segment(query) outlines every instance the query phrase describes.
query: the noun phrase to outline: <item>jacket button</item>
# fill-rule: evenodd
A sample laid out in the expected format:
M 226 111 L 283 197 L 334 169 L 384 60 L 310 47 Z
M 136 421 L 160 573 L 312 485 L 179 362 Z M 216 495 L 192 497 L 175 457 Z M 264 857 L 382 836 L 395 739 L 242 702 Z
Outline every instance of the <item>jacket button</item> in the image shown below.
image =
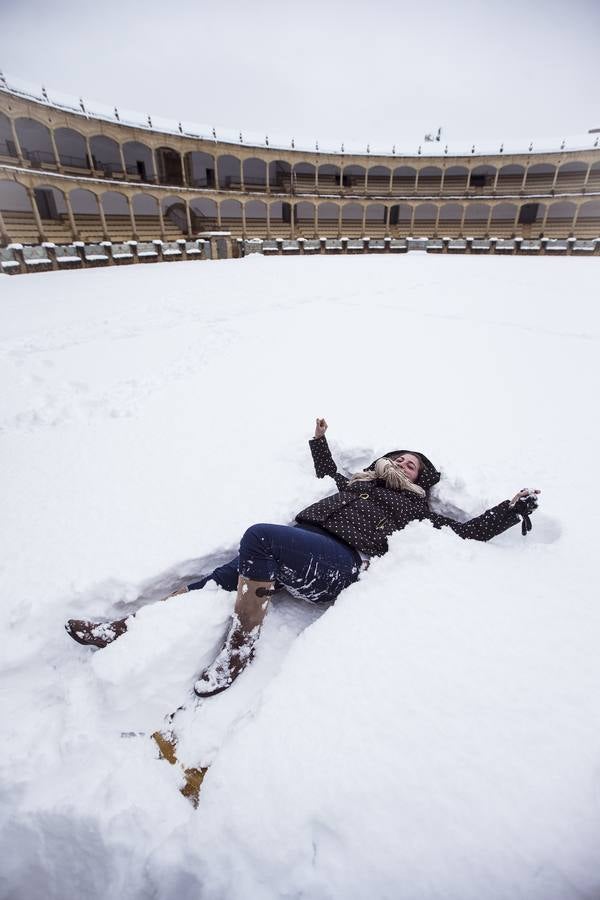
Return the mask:
M 362 494 L 360 494 L 360 498 L 363 499 L 369 499 L 369 497 L 370 495 L 366 493 Z

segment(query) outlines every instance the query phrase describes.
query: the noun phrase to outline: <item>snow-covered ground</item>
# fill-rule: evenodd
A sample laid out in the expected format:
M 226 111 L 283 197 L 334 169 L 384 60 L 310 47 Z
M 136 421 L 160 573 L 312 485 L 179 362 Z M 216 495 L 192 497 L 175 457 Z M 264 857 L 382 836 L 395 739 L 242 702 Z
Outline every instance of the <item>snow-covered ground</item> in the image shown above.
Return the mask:
M 87 898 L 381 900 L 559 900 L 600 897 L 600 611 L 598 605 L 598 261 L 568 258 L 431 257 L 413 252 L 407 256 L 264 259 L 149 266 L 0 278 L 1 616 L 0 897 L 23 900 Z M 187 765 L 209 766 L 197 811 L 178 791 L 180 771 L 157 758 L 155 744 L 146 736 L 123 738 L 122 732 L 152 732 L 189 694 L 192 682 L 222 639 L 233 597 L 214 587 L 153 605 L 152 601 L 234 552 L 243 529 L 255 521 L 290 522 L 297 511 L 336 487 L 314 477 L 307 441 L 317 415 L 328 417 L 330 441 L 341 467 L 352 472 L 393 447 L 421 448 L 445 473 L 436 502 L 472 516 L 525 486 L 542 488 L 542 503 L 527 539 L 515 528 L 488 544 L 462 541 L 451 532 L 416 523 L 391 539 L 391 551 L 325 611 L 281 595 L 270 610 L 255 662 L 230 690 L 180 718 L 180 756 Z M 128 634 L 100 653 L 73 643 L 62 629 L 67 616 L 116 617 L 141 608 Z

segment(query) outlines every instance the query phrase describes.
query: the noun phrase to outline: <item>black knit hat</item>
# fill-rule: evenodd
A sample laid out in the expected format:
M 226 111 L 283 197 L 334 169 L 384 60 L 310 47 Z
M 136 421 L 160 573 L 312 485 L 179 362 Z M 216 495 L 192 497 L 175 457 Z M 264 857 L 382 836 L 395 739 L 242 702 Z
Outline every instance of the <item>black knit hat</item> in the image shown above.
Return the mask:
M 425 490 L 427 491 L 440 481 L 441 474 L 424 454 L 420 452 L 412 450 L 394 450 L 384 454 L 384 458 L 393 458 L 401 454 L 410 453 L 418 458 L 421 463 L 421 468 L 416 483 Z M 375 460 L 366 470 L 374 470 Z

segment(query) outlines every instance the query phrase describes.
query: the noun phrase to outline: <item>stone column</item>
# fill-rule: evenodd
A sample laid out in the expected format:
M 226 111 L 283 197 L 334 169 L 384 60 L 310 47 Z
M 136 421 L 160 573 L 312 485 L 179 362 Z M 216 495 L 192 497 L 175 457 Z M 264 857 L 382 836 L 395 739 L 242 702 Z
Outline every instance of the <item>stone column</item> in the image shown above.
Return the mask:
M 415 181 L 415 185 L 414 189 L 415 193 L 418 193 L 418 187 L 419 181 L 420 169 L 417 169 L 416 174 Z
M 121 142 L 119 140 L 118 145 L 120 158 L 122 169 L 123 174 L 123 178 L 126 179 L 128 174 L 127 171 L 126 164 L 123 147 Z
M 132 200 L 128 195 L 126 197 L 130 219 L 132 234 L 132 238 L 137 241 L 138 240 L 137 227 L 133 206 Z
M 459 233 L 461 237 L 463 236 L 464 232 L 464 225 L 466 216 L 467 206 L 466 202 L 463 206 L 463 208 L 460 225 L 460 229 Z
M 181 170 L 182 178 L 182 185 L 188 188 L 188 183 L 187 174 L 185 168 L 184 154 L 180 152 L 179 154 Z
M 513 221 L 513 233 L 517 231 L 516 230 L 518 225 L 518 220 L 520 213 L 521 209 L 521 205 L 517 205 L 517 209 L 515 217 Z
M 160 184 L 160 172 L 158 164 L 158 158 L 157 153 L 155 148 L 153 146 L 152 150 L 152 154 L 154 173 L 154 179 L 156 184 Z
M 593 163 L 590 163 L 589 165 L 583 185 L 583 191 L 585 191 L 587 187 Z
M 270 217 L 270 203 L 266 203 L 266 214 L 267 216 L 266 221 L 266 225 L 267 239 L 271 239 Z
M 366 202 L 363 206 L 362 226 L 362 235 L 361 235 L 364 239 L 366 232 L 366 217 L 367 207 Z
M 315 238 L 319 237 L 318 230 L 318 206 L 316 202 L 315 201 L 314 208 L 314 234 Z
M 446 172 L 446 167 L 444 166 L 442 170 L 442 176 L 440 184 L 440 195 L 443 195 L 444 189 L 445 180 Z
M 551 190 L 554 191 L 556 187 L 556 184 L 559 171 L 559 165 L 556 165 L 555 172 L 552 184 Z
M 217 230 L 221 230 L 222 228 L 221 209 L 221 205 L 220 201 L 216 201 L 217 213 Z
M 12 117 L 9 119 L 11 127 L 11 131 L 17 152 L 20 165 L 25 165 L 25 161 L 14 121 Z
M 0 237 L 2 241 L 7 244 L 11 242 L 11 238 L 6 229 L 5 223 L 0 209 Z
M 79 240 L 79 234 L 75 219 L 69 194 L 65 192 L 64 196 L 68 214 L 72 236 L 72 239 L 75 241 Z
M 367 194 L 368 190 L 368 167 L 365 166 L 365 170 L 364 189 L 364 193 Z
M 496 169 L 496 173 L 493 185 L 493 192 L 495 193 L 497 190 L 497 186 L 499 177 L 500 169 L 498 166 Z
M 319 188 L 318 175 L 318 169 L 319 167 L 317 162 L 315 165 L 315 192 L 318 192 Z
M 550 203 L 548 202 L 545 206 L 545 211 L 543 220 L 542 225 L 542 234 L 544 234 L 545 233 L 546 225 L 550 209 Z
M 246 229 L 246 221 L 245 206 L 245 202 L 241 202 L 242 222 L 242 236 L 245 240 L 247 236 Z
M 49 132 L 57 169 L 61 173 L 63 172 L 63 168 L 61 162 L 60 157 L 56 143 L 53 128 L 48 129 Z
M 295 203 L 290 203 L 290 233 L 291 239 L 295 239 L 296 235 L 296 207 Z
M 193 230 L 192 225 L 190 206 L 189 202 L 185 200 L 186 217 L 188 232 L 188 237 L 192 237 Z
M 439 222 L 441 210 L 441 204 L 437 205 L 437 210 L 434 230 L 434 234 L 437 238 L 439 227 Z
M 110 235 L 109 237 L 106 221 L 105 214 L 103 209 L 101 197 L 96 195 L 96 199 L 102 226 L 103 234 L 106 241 L 110 240 Z
M 245 182 L 244 175 L 243 164 L 244 160 L 240 159 L 240 186 L 241 192 L 245 192 Z
M 86 148 L 86 152 L 88 160 L 90 171 L 95 171 L 93 157 L 90 143 L 88 135 L 85 135 Z
M 46 237 L 43 230 L 42 222 L 35 198 L 34 190 L 31 187 L 27 186 L 26 191 L 31 205 L 39 235 L 40 242 L 46 241 Z
M 520 190 L 522 193 L 525 189 L 525 185 L 527 177 L 528 171 L 528 165 L 526 165 L 524 171 L 524 173 L 520 188 Z
M 342 205 L 340 202 L 338 209 L 339 209 L 338 214 L 338 237 L 341 237 L 342 233 Z
M 218 158 L 215 154 L 214 161 L 214 170 L 215 186 L 216 190 L 220 190 L 220 186 L 218 168 Z
M 268 161 L 266 164 L 266 193 L 270 194 L 271 190 L 270 183 L 270 165 Z
M 412 208 L 410 226 L 410 235 L 414 237 L 414 225 L 416 210 L 416 204 L 412 204 Z
M 166 239 L 165 234 L 164 221 L 162 209 L 162 205 L 159 197 L 157 201 L 158 207 L 159 220 L 159 224 L 161 235 L 161 240 L 165 241 Z
M 393 187 L 393 169 L 394 168 L 390 167 L 390 176 L 389 180 L 388 193 L 392 195 Z

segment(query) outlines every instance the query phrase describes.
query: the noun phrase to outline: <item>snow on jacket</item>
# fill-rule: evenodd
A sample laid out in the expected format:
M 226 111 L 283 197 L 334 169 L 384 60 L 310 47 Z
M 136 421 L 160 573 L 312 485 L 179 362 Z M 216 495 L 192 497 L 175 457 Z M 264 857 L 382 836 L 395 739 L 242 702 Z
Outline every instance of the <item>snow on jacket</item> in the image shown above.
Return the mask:
M 332 476 L 340 491 L 317 502 L 298 513 L 295 521 L 316 525 L 331 533 L 358 551 L 371 556 L 381 556 L 388 551 L 387 536 L 402 529 L 411 521 L 428 519 L 437 528 L 447 525 L 462 538 L 487 541 L 519 522 L 519 517 L 506 500 L 477 517 L 463 523 L 435 513 L 430 509 L 427 499 L 411 492 L 388 489 L 382 480 L 349 483 L 349 479 L 338 472 L 325 437 L 309 440 L 317 477 Z M 420 454 L 425 463 L 417 480 L 427 490 L 438 481 L 440 476 L 431 463 Z

